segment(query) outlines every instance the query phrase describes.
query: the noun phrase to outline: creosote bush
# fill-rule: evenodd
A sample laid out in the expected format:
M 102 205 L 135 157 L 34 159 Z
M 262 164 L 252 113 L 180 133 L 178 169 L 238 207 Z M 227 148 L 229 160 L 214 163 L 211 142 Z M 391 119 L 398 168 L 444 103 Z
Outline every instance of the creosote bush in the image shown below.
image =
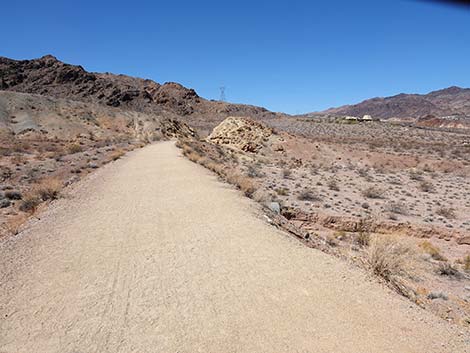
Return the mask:
M 321 200 L 321 198 L 314 190 L 308 189 L 304 189 L 306 190 L 301 191 L 299 195 L 298 194 L 298 199 L 302 201 L 317 201 Z
M 40 181 L 33 189 L 33 193 L 35 193 L 40 199 L 44 201 L 57 199 L 59 195 L 60 191 L 63 187 L 63 183 L 59 179 L 55 178 L 47 178 Z
M 384 197 L 384 193 L 386 193 L 381 189 L 377 187 L 373 186 L 374 187 L 369 187 L 365 189 L 362 191 L 362 195 L 367 198 L 375 199 L 379 199 Z
M 73 154 L 78 153 L 83 151 L 83 149 L 81 145 L 77 143 L 73 143 L 69 145 L 68 144 L 67 149 L 70 154 Z
M 436 210 L 436 214 L 438 214 L 438 215 L 448 219 L 454 219 L 456 218 L 455 211 L 453 208 L 445 207 L 441 207 Z

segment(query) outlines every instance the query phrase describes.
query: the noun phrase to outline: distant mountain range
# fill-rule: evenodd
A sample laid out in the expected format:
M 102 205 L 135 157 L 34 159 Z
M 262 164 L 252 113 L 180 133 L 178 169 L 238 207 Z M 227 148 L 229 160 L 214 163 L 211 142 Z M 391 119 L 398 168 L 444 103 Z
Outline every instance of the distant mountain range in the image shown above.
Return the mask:
M 209 134 L 213 127 L 229 116 L 246 116 L 259 120 L 268 121 L 274 118 L 288 118 L 288 114 L 274 113 L 261 107 L 203 99 L 193 90 L 173 82 L 161 84 L 151 80 L 109 73 L 96 73 L 88 72 L 81 66 L 66 64 L 50 54 L 37 59 L 27 60 L 17 60 L 0 57 L 0 90 L 39 95 L 59 99 L 64 99 L 144 113 L 150 116 L 181 120 L 204 134 Z M 417 94 L 401 94 L 390 97 L 369 99 L 357 104 L 328 109 L 320 114 L 361 116 L 370 115 L 376 118 L 387 119 L 395 118 L 417 120 L 439 118 L 453 115 L 470 117 L 470 89 L 455 86 L 423 95 Z
M 442 90 L 434 91 L 424 95 L 416 94 L 399 94 L 394 96 L 382 98 L 373 98 L 354 105 L 347 105 L 336 108 L 332 108 L 322 112 L 322 114 L 341 115 L 357 116 L 370 115 L 376 118 L 387 119 L 393 118 L 406 119 L 418 119 L 431 116 L 438 117 L 443 117 L 455 115 L 460 116 L 470 116 L 470 89 L 453 86 Z

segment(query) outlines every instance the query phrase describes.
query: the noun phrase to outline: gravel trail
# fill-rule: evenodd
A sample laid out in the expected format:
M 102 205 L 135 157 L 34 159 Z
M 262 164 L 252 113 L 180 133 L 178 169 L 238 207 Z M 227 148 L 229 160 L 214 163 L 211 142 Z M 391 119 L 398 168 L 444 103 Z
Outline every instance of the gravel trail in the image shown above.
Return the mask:
M 257 205 L 217 179 L 207 171 L 183 158 L 172 142 L 163 142 L 138 150 L 88 176 L 71 189 L 67 197 L 54 203 L 19 236 L 0 239 L 0 353 L 176 352 L 180 353 L 207 352 L 219 353 L 242 352 L 358 352 L 362 353 L 397 352 L 466 352 L 470 344 L 469 335 L 417 307 L 368 278 L 364 273 L 337 259 L 306 247 L 265 222 Z

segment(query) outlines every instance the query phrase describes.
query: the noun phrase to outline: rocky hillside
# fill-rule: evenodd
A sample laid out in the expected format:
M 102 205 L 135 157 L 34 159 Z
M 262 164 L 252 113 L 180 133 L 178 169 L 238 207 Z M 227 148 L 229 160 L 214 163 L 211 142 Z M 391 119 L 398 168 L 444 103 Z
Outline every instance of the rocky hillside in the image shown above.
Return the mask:
M 36 94 L 98 104 L 141 112 L 163 115 L 167 117 L 178 117 L 204 132 L 210 131 L 216 125 L 228 116 L 244 116 L 259 117 L 264 119 L 277 116 L 263 108 L 246 105 L 232 104 L 215 101 L 209 101 L 201 97 L 192 89 L 188 89 L 177 83 L 172 82 L 160 84 L 151 80 L 107 73 L 89 73 L 82 67 L 64 63 L 50 55 L 37 59 L 19 61 L 0 57 L 0 90 L 4 90 Z
M 442 117 L 454 115 L 459 116 L 470 116 L 470 89 L 457 87 L 454 86 L 423 95 L 417 94 L 400 94 L 395 96 L 382 98 L 373 98 L 354 105 L 348 105 L 336 108 L 329 109 L 323 112 L 324 114 L 362 116 L 367 114 L 381 119 L 398 118 L 405 119 L 409 118 L 416 119 L 432 115 L 436 117 Z
M 14 92 L 0 91 L 0 144 L 4 138 L 7 142 L 13 135 L 20 138 L 24 137 L 39 136 L 50 139 L 71 140 L 83 136 L 99 139 L 108 139 L 120 136 L 125 136 L 143 141 L 151 141 L 156 139 L 179 136 L 184 137 L 195 136 L 195 132 L 186 124 L 178 119 L 166 116 L 162 116 L 94 103 L 89 103 L 60 98 L 56 98 L 32 94 Z
M 250 119 L 241 117 L 229 117 L 217 126 L 216 126 L 211 134 L 207 137 L 207 141 L 217 144 L 240 150 L 247 152 L 257 152 L 274 134 L 273 129 Z

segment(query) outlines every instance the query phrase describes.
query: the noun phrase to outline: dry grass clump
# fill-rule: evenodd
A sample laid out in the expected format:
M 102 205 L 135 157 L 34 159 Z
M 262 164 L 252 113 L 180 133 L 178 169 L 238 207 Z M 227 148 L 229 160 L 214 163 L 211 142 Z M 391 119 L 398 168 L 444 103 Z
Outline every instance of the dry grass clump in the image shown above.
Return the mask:
M 399 202 L 389 201 L 385 206 L 385 211 L 388 212 L 395 214 L 406 215 L 408 214 L 408 211 L 406 206 L 403 202 Z
M 466 255 L 463 260 L 463 267 L 465 272 L 470 272 L 470 254 L 468 255 Z
M 35 192 L 31 191 L 30 191 L 23 196 L 21 203 L 19 207 L 20 211 L 34 213 L 36 210 L 37 206 L 41 203 L 41 199 L 40 198 Z
M 379 199 L 383 198 L 385 193 L 384 190 L 381 189 L 375 186 L 374 186 L 366 188 L 362 191 L 362 195 L 367 198 L 375 199 Z
M 434 260 L 441 261 L 446 261 L 446 258 L 440 254 L 440 252 L 439 248 L 435 246 L 429 241 L 425 240 L 419 246 L 423 251 L 431 256 Z
M 52 177 L 43 179 L 38 183 L 32 187 L 30 191 L 25 194 L 22 199 L 19 209 L 24 212 L 34 213 L 37 207 L 41 202 L 51 200 L 57 199 L 59 197 L 61 189 L 63 188 L 63 183 L 57 178 Z
M 9 234 L 13 235 L 17 235 L 21 230 L 22 225 L 25 223 L 28 217 L 23 214 L 21 214 L 10 218 L 2 225 L 5 231 Z
M 52 178 L 46 178 L 40 181 L 33 189 L 34 193 L 42 200 L 44 201 L 57 199 L 61 190 L 63 187 L 62 181 L 57 178 L 50 177 Z
M 289 194 L 289 189 L 282 187 L 274 189 L 279 196 L 288 196 Z
M 257 189 L 256 185 L 252 180 L 251 178 L 244 176 L 240 174 L 235 171 L 232 170 L 226 173 L 226 180 L 231 184 L 236 185 L 245 195 L 246 196 L 251 197 L 253 194 Z
M 284 179 L 288 179 L 291 178 L 292 174 L 292 171 L 290 169 L 286 168 L 285 167 L 282 171 L 282 176 Z
M 327 181 L 327 185 L 330 190 L 335 191 L 340 191 L 339 185 L 337 179 L 333 178 L 331 178 Z
M 83 147 L 79 144 L 77 143 L 73 143 L 67 146 L 67 151 L 71 154 L 73 154 L 78 153 L 83 151 Z
M 370 237 L 371 239 L 370 233 L 361 231 L 361 232 L 358 233 L 355 240 L 358 245 L 365 247 L 369 245 L 370 243 Z
M 115 161 L 122 157 L 125 153 L 126 152 L 122 149 L 118 149 L 114 151 L 113 151 L 110 156 L 111 160 Z
M 457 268 L 456 268 L 451 264 L 447 262 L 444 262 L 440 264 L 437 270 L 437 273 L 442 276 L 446 276 L 460 278 L 461 275 Z
M 436 214 L 448 219 L 455 219 L 456 217 L 455 211 L 453 208 L 445 207 L 440 207 L 436 210 Z
M 409 289 L 406 283 L 406 279 L 416 276 L 416 261 L 414 249 L 401 239 L 392 236 L 376 235 L 371 238 L 369 246 L 367 250 L 367 262 L 373 274 L 383 279 L 390 284 L 403 295 L 409 296 Z
M 433 184 L 427 181 L 421 181 L 419 184 L 419 189 L 422 191 L 427 193 L 432 192 L 434 191 L 434 187 Z
M 320 201 L 321 199 L 321 198 L 314 190 L 310 189 L 304 189 L 303 192 L 302 190 L 298 196 L 298 199 L 302 201 Z

